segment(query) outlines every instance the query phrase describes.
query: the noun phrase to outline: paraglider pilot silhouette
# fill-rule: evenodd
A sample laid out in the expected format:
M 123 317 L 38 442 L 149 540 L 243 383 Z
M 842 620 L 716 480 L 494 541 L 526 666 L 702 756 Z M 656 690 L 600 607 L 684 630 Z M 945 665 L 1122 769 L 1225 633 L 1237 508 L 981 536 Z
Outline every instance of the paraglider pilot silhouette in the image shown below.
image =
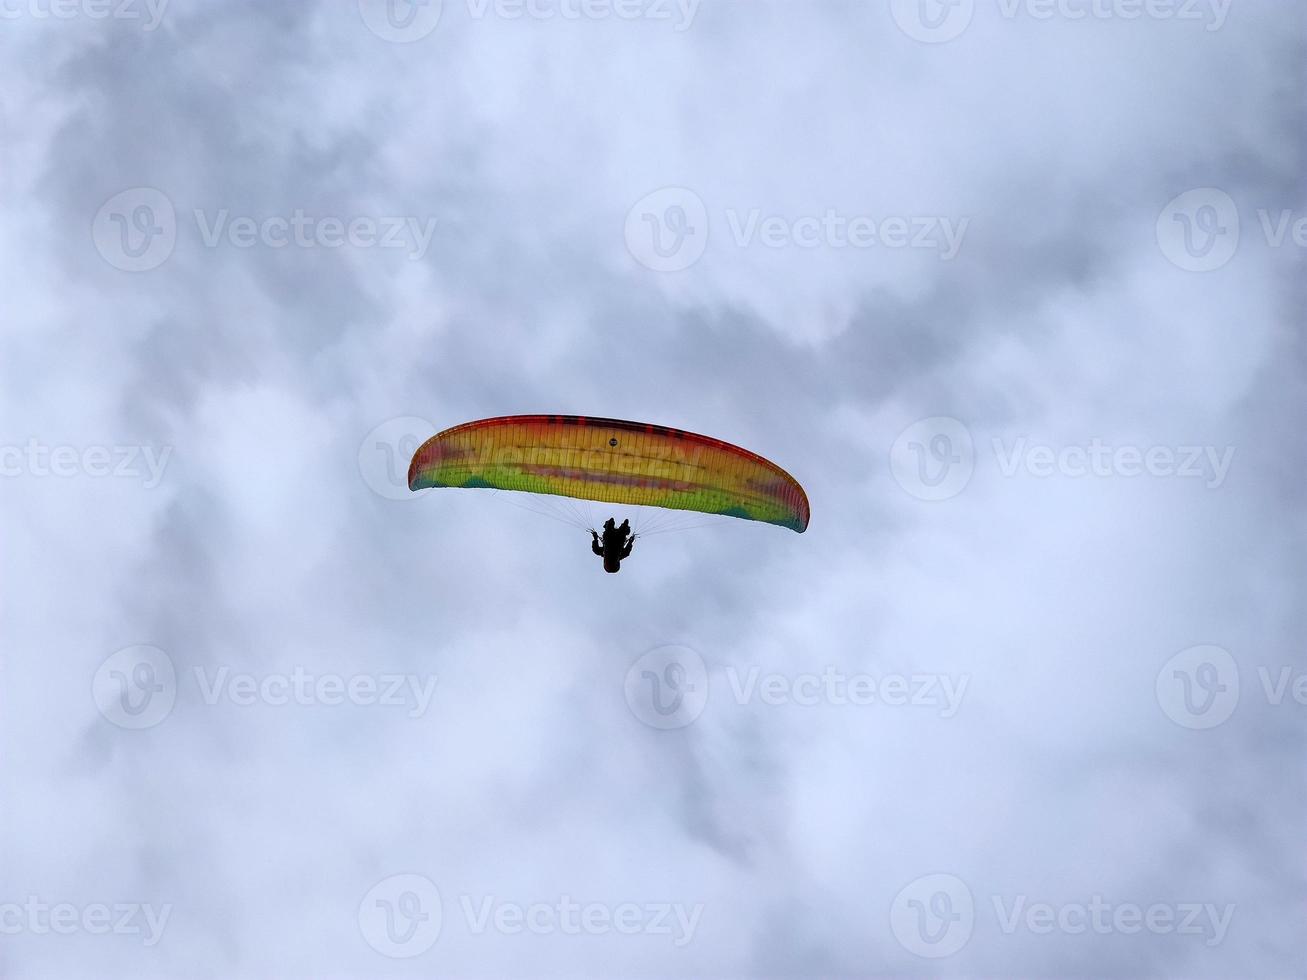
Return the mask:
M 635 538 L 630 531 L 629 520 L 624 519 L 620 526 L 614 527 L 614 518 L 609 518 L 603 526 L 602 542 L 598 533 L 592 530 L 592 552 L 604 559 L 605 572 L 614 573 L 619 572 L 621 560 L 630 556 Z

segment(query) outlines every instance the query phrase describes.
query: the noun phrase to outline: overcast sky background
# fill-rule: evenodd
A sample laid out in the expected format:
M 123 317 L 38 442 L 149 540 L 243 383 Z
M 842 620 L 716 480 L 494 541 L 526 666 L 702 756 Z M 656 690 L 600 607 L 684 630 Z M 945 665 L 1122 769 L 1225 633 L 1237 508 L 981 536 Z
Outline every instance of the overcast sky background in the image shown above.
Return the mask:
M 7 977 L 1302 976 L 1304 859 L 1304 474 L 1303 189 L 1305 11 L 1296 2 L 1078 3 L 737 2 L 597 4 L 431 4 L 200 2 L 118 9 L 14 0 L 0 19 L 0 443 L 4 448 L 0 686 L 0 973 Z M 417 439 L 468 419 L 526 411 L 604 415 L 681 426 L 751 447 L 801 479 L 813 505 L 807 534 L 737 521 L 646 539 L 619 576 L 605 575 L 578 531 L 480 491 L 406 494 L 400 474 Z M 403 220 L 395 248 L 370 239 L 356 219 Z M 299 211 L 314 223 L 297 243 L 277 231 Z M 283 701 L 296 673 L 327 685 Z

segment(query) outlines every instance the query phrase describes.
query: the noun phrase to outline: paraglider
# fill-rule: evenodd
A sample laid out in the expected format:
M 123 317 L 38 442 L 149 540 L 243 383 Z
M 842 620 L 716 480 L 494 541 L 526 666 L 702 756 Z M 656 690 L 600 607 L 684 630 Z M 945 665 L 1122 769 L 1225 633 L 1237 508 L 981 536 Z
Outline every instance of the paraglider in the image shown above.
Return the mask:
M 747 450 L 713 438 L 663 426 L 612 419 L 562 415 L 523 415 L 491 418 L 458 425 L 429 438 L 414 454 L 407 474 L 410 491 L 435 487 L 485 488 L 703 513 L 769 523 L 803 533 L 810 519 L 808 498 L 799 483 L 779 466 Z M 603 556 L 606 571 L 617 572 L 622 559 L 629 556 L 634 539 L 627 520 L 618 529 L 611 518 L 605 525 L 603 539 L 591 529 L 593 553 Z
M 631 554 L 635 538 L 630 529 L 629 520 L 625 519 L 620 527 L 614 527 L 614 519 L 610 518 L 605 522 L 602 540 L 597 532 L 591 530 L 593 553 L 603 558 L 605 572 L 615 573 L 620 571 L 620 562 Z

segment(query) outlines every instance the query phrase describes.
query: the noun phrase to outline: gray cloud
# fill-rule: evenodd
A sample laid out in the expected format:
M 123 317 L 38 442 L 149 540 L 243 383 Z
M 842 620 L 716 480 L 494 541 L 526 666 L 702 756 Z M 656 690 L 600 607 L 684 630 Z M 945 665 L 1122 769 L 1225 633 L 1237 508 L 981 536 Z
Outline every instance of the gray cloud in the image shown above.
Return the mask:
M 407 45 L 384 41 L 354 5 L 169 4 L 157 29 L 79 9 L 61 21 L 19 5 L 0 34 L 0 246 L 6 256 L 2 447 L 172 447 L 162 480 L 6 470 L 0 786 L 0 971 L 7 976 L 366 976 L 415 972 L 468 976 L 1289 976 L 1300 972 L 1301 716 L 1304 446 L 1292 433 L 1304 398 L 1301 250 L 1264 240 L 1257 211 L 1303 213 L 1302 14 L 1249 0 L 1214 31 L 1184 20 L 1006 16 L 986 4 L 953 42 L 913 40 L 881 5 L 703 2 L 683 32 L 656 18 L 515 17 L 446 0 L 434 31 Z M 388 420 L 417 417 L 435 429 L 473 418 L 533 410 L 638 418 L 715 434 L 773 457 L 805 483 L 814 506 L 806 535 L 736 522 L 647 537 L 622 576 L 602 576 L 576 530 L 480 491 L 388 500 L 359 468 L 365 436 Z M 957 257 L 893 246 L 782 248 L 733 240 L 730 220 L 754 209 L 763 217 L 968 218 Z M 1216 488 L 1181 476 L 1006 472 L 996 450 L 1020 440 L 1043 447 L 1233 447 L 1230 473 Z M 642 267 L 622 234 L 633 205 L 667 187 L 690 189 L 706 208 L 704 255 L 679 273 Z M 1240 246 L 1219 270 L 1188 273 L 1158 243 L 1159 214 L 1182 192 L 1219 187 L 1238 207 Z M 773 703 L 731 685 L 752 669 L 794 691 L 815 677 L 967 679 L 956 715 L 882 696 L 872 702 Z M 666 643 L 698 651 L 708 702 L 685 727 L 658 731 L 628 701 L 628 668 Z M 1097 898 L 1114 906 L 1233 905 L 1228 932 L 1066 929 L 1004 914 L 1043 903 L 1068 918 Z M 1240 690 L 1228 720 L 1204 730 L 1158 687 L 1170 658 L 1202 643 L 1229 650 Z M 975 449 L 971 479 L 941 501 L 914 496 L 905 429 L 940 415 L 959 420 Z M 175 246 L 153 269 L 127 273 L 101 206 L 136 187 L 162 192 L 175 210 Z M 159 723 L 134 729 L 116 695 L 115 650 L 157 646 L 176 670 L 175 702 Z M 441 895 L 440 937 L 388 959 L 383 914 L 404 912 L 385 882 L 403 874 L 427 877 Z M 436 222 L 425 250 L 323 242 L 324 219 Z M 387 675 L 434 683 L 431 705 L 331 702 L 330 685 Z M 957 897 L 911 883 L 949 874 L 969 890 L 975 924 L 949 957 L 923 938 Z M 314 245 L 204 238 L 214 219 L 293 220 L 317 222 Z M 267 685 L 305 674 L 325 683 L 304 704 L 210 690 L 218 676 Z M 137 929 L 98 930 L 95 905 L 169 908 L 157 943 Z M 560 926 L 566 900 L 643 916 L 632 933 Z M 520 906 L 540 928 L 478 928 L 464 912 L 489 900 L 509 921 Z M 702 911 L 683 945 L 652 923 L 659 907 Z M 61 935 L 31 902 L 74 909 Z

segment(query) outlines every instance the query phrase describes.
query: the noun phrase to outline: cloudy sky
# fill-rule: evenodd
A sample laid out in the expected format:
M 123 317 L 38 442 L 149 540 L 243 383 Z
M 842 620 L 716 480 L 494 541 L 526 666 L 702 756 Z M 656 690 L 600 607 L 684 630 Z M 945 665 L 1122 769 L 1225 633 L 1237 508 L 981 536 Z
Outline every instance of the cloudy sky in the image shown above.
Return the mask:
M 0 5 L 0 494 L 0 974 L 9 977 L 1288 977 L 1304 973 L 1305 494 L 1304 19 L 1301 4 L 1262 0 L 789 0 L 457 0 L 272 3 L 259 0 L 4 0 Z M 679 426 L 751 447 L 800 478 L 813 504 L 807 534 L 733 520 L 645 539 L 619 576 L 605 575 L 578 530 L 486 491 L 407 493 L 402 472 L 418 440 L 467 419 L 524 412 L 597 414 Z

